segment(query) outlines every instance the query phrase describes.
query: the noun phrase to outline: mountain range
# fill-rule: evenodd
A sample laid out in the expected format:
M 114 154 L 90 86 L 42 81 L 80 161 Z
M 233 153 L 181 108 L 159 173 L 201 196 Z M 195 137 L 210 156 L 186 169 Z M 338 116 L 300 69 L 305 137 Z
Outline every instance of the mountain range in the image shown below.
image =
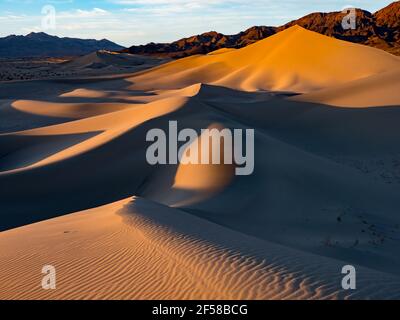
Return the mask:
M 396 55 L 400 55 L 400 1 L 396 1 L 373 14 L 364 10 L 356 9 L 356 29 L 343 30 L 342 21 L 347 13 L 340 12 L 322 13 L 313 13 L 279 27 L 255 26 L 247 30 L 234 35 L 226 35 L 214 31 L 205 33 L 176 41 L 171 43 L 150 43 L 146 45 L 133 46 L 124 50 L 124 52 L 165 57 L 179 58 L 196 54 L 205 54 L 223 48 L 241 48 L 268 37 L 293 26 L 296 24 L 306 29 L 339 39 L 375 47 L 389 52 Z
M 35 57 L 54 57 L 71 56 L 84 55 L 99 50 L 106 50 L 117 51 L 125 48 L 105 39 L 101 40 L 69 38 L 62 38 L 41 32 L 37 33 L 33 32 L 25 36 L 19 35 L 11 35 L 6 37 L 0 38 L 0 58 L 12 58 Z
M 85 55 L 98 50 L 121 51 L 127 53 L 160 57 L 180 58 L 197 54 L 205 54 L 223 48 L 241 48 L 268 37 L 293 26 L 298 25 L 306 29 L 335 38 L 378 48 L 396 55 L 400 55 L 400 1 L 396 1 L 373 14 L 364 10 L 356 9 L 356 29 L 343 30 L 342 21 L 346 13 L 341 12 L 321 13 L 313 13 L 279 27 L 267 26 L 255 26 L 234 35 L 227 35 L 213 31 L 186 38 L 170 43 L 152 43 L 125 48 L 106 39 L 98 40 L 90 39 L 62 38 L 41 32 L 37 33 L 33 32 L 25 36 L 19 35 L 11 35 L 0 39 L 0 58 L 49 57 L 59 57 Z

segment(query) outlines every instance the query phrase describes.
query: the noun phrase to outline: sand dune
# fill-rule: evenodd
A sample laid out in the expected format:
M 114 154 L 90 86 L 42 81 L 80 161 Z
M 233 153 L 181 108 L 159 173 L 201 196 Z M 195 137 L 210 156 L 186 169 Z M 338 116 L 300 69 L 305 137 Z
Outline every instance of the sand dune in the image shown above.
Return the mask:
M 301 92 L 306 92 L 352 81 L 390 70 L 399 66 L 400 59 L 381 50 L 337 40 L 306 30 L 298 26 L 295 26 L 240 50 L 227 50 L 204 56 L 198 55 L 167 64 L 136 77 L 132 78 L 136 88 L 162 87 L 167 88 L 175 88 L 179 86 L 187 86 L 198 82 L 219 85 L 246 91 L 267 90 Z
M 86 76 L 112 75 L 133 73 L 159 65 L 169 60 L 168 58 L 162 59 L 124 53 L 118 53 L 102 50 L 82 56 L 73 58 L 30 58 L 11 60 L 13 59 L 7 59 L 0 64 L 0 82 L 9 81 L 11 82 L 24 80 L 43 79 L 47 80 L 54 79 L 79 78 Z
M 0 298 L 174 299 L 345 299 L 400 298 L 400 258 L 397 253 L 400 239 L 399 195 L 400 189 L 400 113 L 397 91 L 400 60 L 382 51 L 329 38 L 294 27 L 243 49 L 187 58 L 132 75 L 0 84 L 0 109 L 6 122 L 0 123 L 0 280 L 4 284 Z M 159 128 L 168 131 L 169 121 L 177 121 L 179 129 L 191 128 L 199 132 L 204 128 L 255 129 L 255 171 L 251 176 L 235 176 L 235 165 L 149 165 L 145 156 L 149 144 L 145 136 L 150 129 Z M 39 289 L 41 267 L 46 264 L 56 265 L 58 275 L 58 290 L 50 292 Z M 356 292 L 341 289 L 341 268 L 346 264 L 356 265 L 358 281 Z M 307 92 L 296 96 L 286 91 Z
M 125 53 L 115 53 L 103 50 L 101 50 L 75 59 L 69 62 L 65 63 L 64 68 L 88 68 L 97 69 L 114 66 L 128 66 L 151 65 L 155 65 L 159 64 L 162 59 L 144 56 L 136 55 Z
M 5 249 L 0 252 L 1 281 L 4 289 L 0 293 L 1 298 L 50 299 L 229 299 L 318 299 L 399 298 L 400 278 L 359 267 L 359 291 L 351 293 L 336 289 L 341 280 L 339 273 L 344 262 L 320 257 L 256 239 L 195 217 L 184 212 L 136 198 L 128 199 L 102 207 L 17 229 L 0 234 L 0 243 Z M 38 287 L 38 272 L 45 265 L 50 263 L 56 267 L 58 280 L 58 290 L 46 291 Z M 52 250 L 47 249 L 48 240 L 52 242 Z M 27 243 L 21 240 L 29 236 L 31 240 Z

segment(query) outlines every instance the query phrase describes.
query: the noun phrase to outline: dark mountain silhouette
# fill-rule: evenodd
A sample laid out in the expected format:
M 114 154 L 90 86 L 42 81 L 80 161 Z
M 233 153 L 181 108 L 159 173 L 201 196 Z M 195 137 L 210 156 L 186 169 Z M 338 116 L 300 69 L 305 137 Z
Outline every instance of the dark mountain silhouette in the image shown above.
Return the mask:
M 393 54 L 400 55 L 400 1 L 397 1 L 373 14 L 367 11 L 359 9 L 356 10 L 356 29 L 351 29 L 345 30 L 342 26 L 342 21 L 346 13 L 341 12 L 321 13 L 313 13 L 279 27 L 256 26 L 238 34 L 234 35 L 226 35 L 216 32 L 210 32 L 199 35 L 186 38 L 170 43 L 151 43 L 146 45 L 134 46 L 124 50 L 125 52 L 165 57 L 179 58 L 195 54 L 203 54 L 223 48 L 240 48 L 248 45 L 277 33 L 296 24 L 310 30 L 339 39 L 371 46 L 388 51 Z
M 51 57 L 74 56 L 87 54 L 91 52 L 104 49 L 105 50 L 118 51 L 124 48 L 106 39 L 100 40 L 86 39 L 65 38 L 49 35 L 43 32 L 37 33 L 33 32 L 25 36 L 11 35 L 0 39 L 0 58 L 12 58 L 35 57 Z
M 181 58 L 187 56 L 197 54 L 204 54 L 223 48 L 238 48 L 243 47 L 272 35 L 276 33 L 276 28 L 261 26 L 259 27 L 253 27 L 236 35 L 225 35 L 214 31 L 191 37 L 182 39 L 169 44 L 162 44 L 150 43 L 146 45 L 134 46 L 122 51 L 136 54 L 153 55 L 161 57 Z

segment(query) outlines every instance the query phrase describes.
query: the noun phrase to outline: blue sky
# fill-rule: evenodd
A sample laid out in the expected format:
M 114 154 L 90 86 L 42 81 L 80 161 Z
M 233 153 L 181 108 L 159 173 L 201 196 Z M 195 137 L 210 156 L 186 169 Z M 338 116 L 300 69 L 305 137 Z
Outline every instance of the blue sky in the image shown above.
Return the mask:
M 338 11 L 347 6 L 359 7 L 373 12 L 393 2 L 393 0 L 255 0 L 123 0 L 46 0 L 0 0 L 0 36 L 5 36 L 11 34 L 26 34 L 32 31 L 38 32 L 43 31 L 53 35 L 74 37 L 99 39 L 106 38 L 126 46 L 154 42 L 169 42 L 180 38 L 213 30 L 227 34 L 233 34 L 246 29 L 254 25 L 280 25 L 309 13 L 317 11 Z M 43 16 L 41 12 L 44 5 L 53 5 L 56 11 L 56 28 L 43 30 L 42 23 Z

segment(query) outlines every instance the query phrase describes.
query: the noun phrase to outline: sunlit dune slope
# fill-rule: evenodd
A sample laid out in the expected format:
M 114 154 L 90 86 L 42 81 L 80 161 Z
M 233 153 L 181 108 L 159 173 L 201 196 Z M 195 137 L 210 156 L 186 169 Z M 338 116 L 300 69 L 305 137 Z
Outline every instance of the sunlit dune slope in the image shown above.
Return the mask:
M 52 115 L 62 108 L 67 115 L 84 117 L 82 119 L 61 124 L 14 133 L 0 135 L 0 144 L 3 156 L 0 174 L 10 174 L 14 170 L 24 170 L 74 157 L 80 154 L 88 152 L 111 141 L 146 121 L 156 118 L 180 108 L 186 102 L 186 98 L 177 96 L 158 100 L 147 104 L 131 104 L 125 106 L 126 110 L 117 110 L 107 113 L 85 118 L 84 114 L 90 110 L 94 112 L 99 110 L 103 104 L 97 107 L 89 108 L 85 111 L 79 111 L 84 107 L 78 104 L 62 105 L 54 103 L 49 103 L 54 109 L 46 109 L 46 104 L 21 102 L 21 105 L 39 109 L 43 114 Z M 36 107 L 45 105 L 43 109 Z M 109 104 L 105 105 L 110 108 Z
M 361 45 L 341 41 L 306 30 L 297 25 L 275 35 L 239 50 L 224 51 L 209 55 L 198 55 L 173 62 L 151 70 L 131 79 L 136 88 L 175 88 L 198 83 L 214 84 L 247 91 L 264 90 L 272 90 L 302 92 L 306 92 L 348 82 L 390 70 L 400 66 L 400 59 L 383 51 Z
M 300 101 L 318 103 L 343 107 L 368 107 L 391 106 L 400 106 L 400 66 L 397 69 L 358 80 L 309 93 L 294 97 L 293 100 Z

